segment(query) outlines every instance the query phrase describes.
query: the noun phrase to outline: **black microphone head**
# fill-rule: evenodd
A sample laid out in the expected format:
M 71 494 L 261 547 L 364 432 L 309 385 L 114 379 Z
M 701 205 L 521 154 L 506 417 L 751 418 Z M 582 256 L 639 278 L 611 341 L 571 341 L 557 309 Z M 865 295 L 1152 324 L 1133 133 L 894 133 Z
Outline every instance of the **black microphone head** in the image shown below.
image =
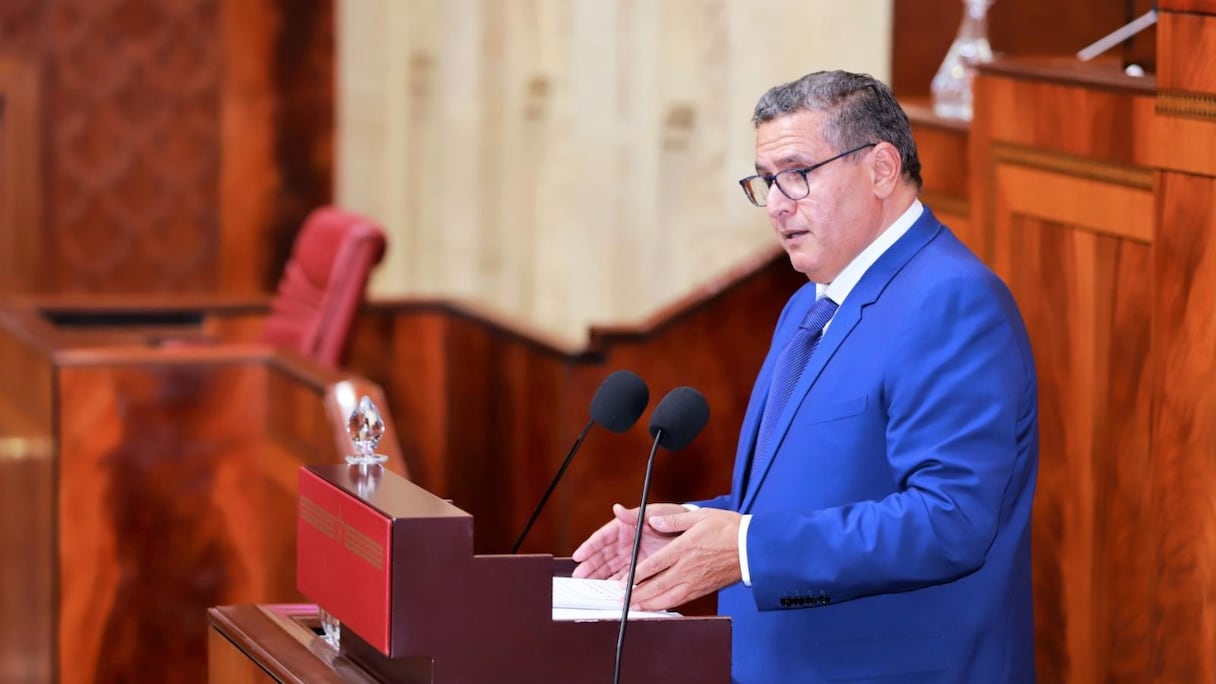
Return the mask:
M 618 370 L 606 377 L 597 390 L 590 404 L 590 415 L 594 422 L 615 433 L 623 433 L 634 425 L 645 409 L 649 400 L 649 391 L 645 382 L 635 373 L 625 370 Z
M 649 431 L 652 437 L 659 435 L 659 446 L 671 451 L 677 451 L 684 448 L 699 434 L 708 422 L 709 414 L 709 406 L 701 393 L 691 387 L 681 386 L 670 391 L 659 403 L 652 414 L 649 426 Z

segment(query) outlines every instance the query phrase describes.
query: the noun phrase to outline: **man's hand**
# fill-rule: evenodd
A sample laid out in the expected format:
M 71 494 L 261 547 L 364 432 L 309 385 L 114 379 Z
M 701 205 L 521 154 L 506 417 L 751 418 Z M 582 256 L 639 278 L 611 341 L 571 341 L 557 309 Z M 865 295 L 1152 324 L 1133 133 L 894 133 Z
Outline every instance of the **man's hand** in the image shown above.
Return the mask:
M 638 564 L 631 601 L 632 607 L 641 610 L 667 610 L 742 580 L 738 549 L 738 534 L 741 517 L 737 512 L 709 508 L 671 513 L 657 511 L 652 515 L 648 505 L 648 526 L 669 536 L 670 543 L 656 549 Z
M 627 509 L 619 504 L 614 504 L 613 509 L 614 518 L 594 533 L 575 550 L 571 557 L 579 564 L 572 573 L 575 578 L 600 578 L 623 579 L 626 575 L 636 531 L 638 508 Z M 647 525 L 643 527 L 642 543 L 639 552 L 639 562 L 671 542 L 679 533 L 661 533 Z M 661 503 L 647 505 L 647 517 L 674 515 L 687 510 L 678 504 Z

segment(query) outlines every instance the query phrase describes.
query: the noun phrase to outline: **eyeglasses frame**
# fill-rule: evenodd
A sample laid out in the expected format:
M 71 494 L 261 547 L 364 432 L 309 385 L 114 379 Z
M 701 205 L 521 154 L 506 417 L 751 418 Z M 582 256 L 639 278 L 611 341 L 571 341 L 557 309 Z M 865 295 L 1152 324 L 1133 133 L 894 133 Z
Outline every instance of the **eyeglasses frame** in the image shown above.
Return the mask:
M 738 182 L 749 202 L 758 207 L 765 207 L 767 203 L 767 191 L 762 204 L 748 191 L 748 184 L 754 179 L 760 179 L 765 182 L 767 190 L 771 190 L 774 184 L 783 195 L 792 201 L 798 201 L 810 195 L 810 184 L 806 176 L 813 171 L 832 162 L 864 149 L 878 145 L 878 142 L 871 142 L 842 152 L 834 156 L 805 167 L 784 170 L 773 174 L 756 174 L 742 178 Z M 789 194 L 778 180 L 779 175 L 793 173 L 801 175 L 808 191 L 798 197 L 793 197 Z

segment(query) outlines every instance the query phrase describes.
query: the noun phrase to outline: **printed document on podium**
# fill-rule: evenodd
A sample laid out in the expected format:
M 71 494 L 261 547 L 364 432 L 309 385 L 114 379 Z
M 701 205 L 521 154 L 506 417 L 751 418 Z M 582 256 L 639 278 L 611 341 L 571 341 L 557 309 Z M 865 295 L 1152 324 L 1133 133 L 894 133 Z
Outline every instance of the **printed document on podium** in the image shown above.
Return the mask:
M 553 620 L 600 620 L 619 619 L 624 597 L 624 584 L 620 580 L 553 577 Z M 630 610 L 629 619 L 679 617 L 678 613 L 667 611 L 644 611 Z

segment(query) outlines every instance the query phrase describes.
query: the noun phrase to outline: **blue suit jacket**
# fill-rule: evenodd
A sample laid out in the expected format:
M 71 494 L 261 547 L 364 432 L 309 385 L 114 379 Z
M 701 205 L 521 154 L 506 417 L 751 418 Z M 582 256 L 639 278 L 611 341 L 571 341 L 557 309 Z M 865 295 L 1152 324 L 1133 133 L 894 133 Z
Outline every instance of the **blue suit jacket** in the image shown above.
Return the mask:
M 1038 452 L 1037 390 L 1033 361 L 1023 321 L 1007 288 L 926 209 L 920 220 L 868 270 L 839 308 L 778 423 L 775 453 L 760 455 L 755 475 L 745 482 L 775 360 L 816 297 L 812 282 L 793 295 L 778 321 L 771 348 L 755 384 L 741 432 L 731 494 L 698 504 L 753 514 L 747 538 L 751 585 L 734 584 L 719 592 L 719 612 L 733 617 L 733 674 L 736 682 L 753 684 L 855 681 L 1026 683 L 1034 680 L 1030 545 L 1030 519 Z

